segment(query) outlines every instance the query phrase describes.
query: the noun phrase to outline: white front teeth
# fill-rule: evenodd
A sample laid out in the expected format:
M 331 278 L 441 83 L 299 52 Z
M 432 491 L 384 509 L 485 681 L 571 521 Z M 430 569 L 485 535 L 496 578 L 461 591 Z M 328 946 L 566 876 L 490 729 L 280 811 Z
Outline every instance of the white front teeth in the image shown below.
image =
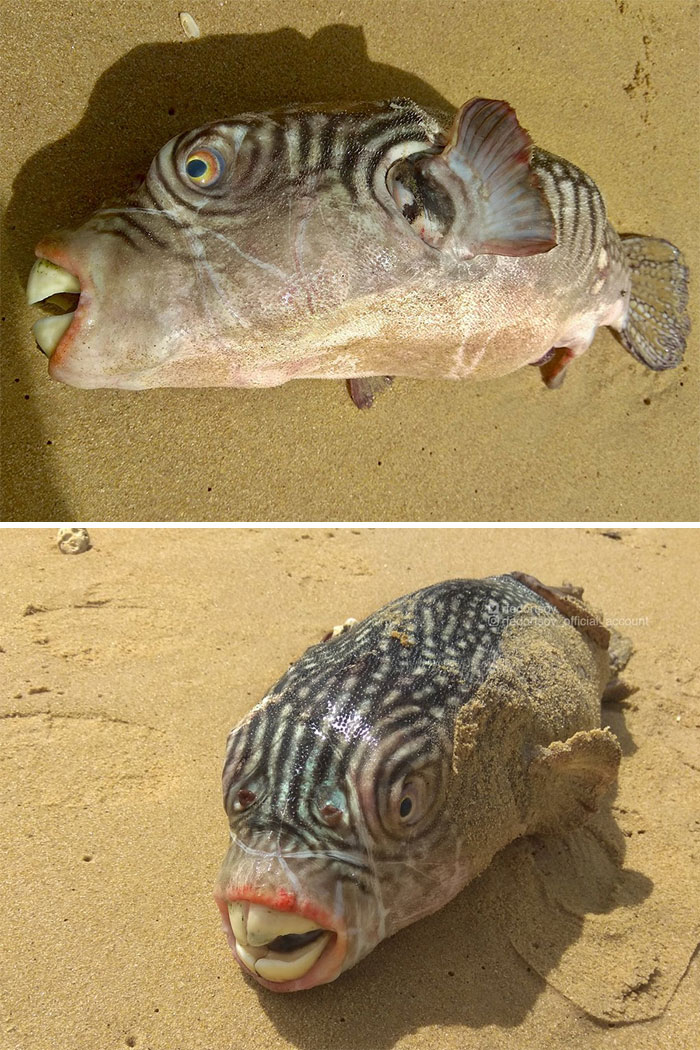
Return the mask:
M 33 326 L 32 330 L 36 341 L 40 348 L 48 358 L 52 355 L 62 337 L 69 327 L 74 317 L 74 312 L 63 314 L 46 316 L 37 321 Z
M 267 953 L 263 950 L 252 948 L 243 945 L 237 939 L 236 948 L 239 959 L 243 962 L 247 969 L 254 973 L 256 972 L 256 962 Z
M 294 980 L 304 975 L 318 959 L 330 938 L 330 933 L 326 933 L 307 946 L 285 954 L 275 953 L 262 957 L 255 962 L 255 970 L 262 977 L 276 983 Z
M 26 295 L 28 304 L 34 304 L 58 293 L 80 293 L 80 280 L 64 268 L 45 259 L 38 259 L 33 266 L 28 279 Z
M 313 922 L 300 916 L 278 911 L 247 902 L 231 902 L 228 906 L 230 920 L 236 943 L 236 952 L 240 960 L 248 970 L 272 982 L 281 983 L 301 977 L 308 971 L 320 956 L 332 936 L 329 931 L 320 932 L 320 928 Z M 316 930 L 320 933 L 314 940 L 290 951 L 274 950 L 268 946 L 278 938 L 309 933 Z
M 228 904 L 228 911 L 232 929 L 237 943 L 247 945 L 247 940 L 246 925 L 243 905 L 238 902 Z
M 28 278 L 26 295 L 28 304 L 33 304 L 63 293 L 80 293 L 80 280 L 64 268 L 45 259 L 38 259 L 34 264 Z M 69 327 L 74 316 L 74 312 L 45 316 L 35 323 L 32 330 L 37 343 L 48 358 L 53 354 L 59 342 Z
M 280 935 L 307 933 L 318 928 L 318 924 L 293 914 L 278 911 L 252 903 L 249 906 L 246 924 L 248 944 L 256 946 L 267 944 Z

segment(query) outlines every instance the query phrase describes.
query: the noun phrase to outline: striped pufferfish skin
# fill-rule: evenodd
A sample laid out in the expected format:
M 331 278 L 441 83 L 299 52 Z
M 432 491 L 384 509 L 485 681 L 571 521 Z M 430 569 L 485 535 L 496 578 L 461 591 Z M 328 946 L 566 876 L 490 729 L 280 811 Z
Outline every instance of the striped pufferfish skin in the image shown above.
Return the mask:
M 497 851 L 519 836 L 537 832 L 560 832 L 586 820 L 616 776 L 621 752 L 613 734 L 600 728 L 600 696 L 621 665 L 609 652 L 609 631 L 570 589 L 547 588 L 532 577 L 517 573 L 483 579 L 452 579 L 399 598 L 360 622 L 350 621 L 306 652 L 229 735 L 223 771 L 223 797 L 232 839 L 214 891 L 230 947 L 242 970 L 273 992 L 297 991 L 332 981 L 398 930 L 442 907 L 487 866 Z
M 598 326 L 610 326 L 633 355 L 652 369 L 672 368 L 680 362 L 687 337 L 687 271 L 675 246 L 645 237 L 620 238 L 607 220 L 603 198 L 591 178 L 571 163 L 534 147 L 507 102 L 473 98 L 452 118 L 403 99 L 333 108 L 290 109 L 217 121 L 174 138 L 158 152 L 141 187 L 120 204 L 102 207 L 79 229 L 48 236 L 38 244 L 26 297 L 34 304 L 58 294 L 78 301 L 75 310 L 42 318 L 33 328 L 53 378 L 79 387 L 274 386 L 296 377 L 349 379 L 353 400 L 364 408 L 393 376 L 489 379 L 528 364 L 540 364 L 548 386 L 559 385 L 568 362 L 589 347 Z

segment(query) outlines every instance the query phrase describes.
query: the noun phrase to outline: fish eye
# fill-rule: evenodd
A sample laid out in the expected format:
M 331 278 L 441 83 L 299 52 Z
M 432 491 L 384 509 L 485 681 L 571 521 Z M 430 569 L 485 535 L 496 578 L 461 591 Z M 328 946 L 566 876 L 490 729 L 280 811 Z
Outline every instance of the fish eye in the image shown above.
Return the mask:
M 428 807 L 429 801 L 429 794 L 427 786 L 422 777 L 413 777 L 405 782 L 399 794 L 398 814 L 399 824 L 411 824 L 421 819 Z
M 433 810 L 439 790 L 439 777 L 437 769 L 429 766 L 412 772 L 408 776 L 397 781 L 391 788 L 389 802 L 388 822 L 396 830 L 407 829 L 421 822 Z
M 224 171 L 225 165 L 224 159 L 219 152 L 211 147 L 200 148 L 189 154 L 185 163 L 185 171 L 190 181 L 199 186 L 207 188 L 219 181 Z

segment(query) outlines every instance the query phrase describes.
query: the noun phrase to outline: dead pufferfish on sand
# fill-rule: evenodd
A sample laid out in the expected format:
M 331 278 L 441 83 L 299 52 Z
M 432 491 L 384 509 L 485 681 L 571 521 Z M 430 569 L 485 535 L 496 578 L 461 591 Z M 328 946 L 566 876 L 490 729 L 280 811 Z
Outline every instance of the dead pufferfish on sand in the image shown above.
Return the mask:
M 609 326 L 632 355 L 655 371 L 677 366 L 687 338 L 687 272 L 678 249 L 666 241 L 639 236 L 620 237 L 608 222 L 603 199 L 592 179 L 572 164 L 535 147 L 506 102 L 476 98 L 465 104 L 453 119 L 403 99 L 331 109 L 290 109 L 217 121 L 174 138 L 158 152 L 142 185 L 120 205 L 102 207 L 79 229 L 48 236 L 39 243 L 27 290 L 28 303 L 79 295 L 75 310 L 42 318 L 32 328 L 54 378 L 78 387 L 258 387 L 279 385 L 293 378 L 346 378 L 355 404 L 367 407 L 393 376 L 488 379 L 537 363 L 549 387 L 559 385 L 568 362 L 588 349 L 598 326 Z
M 223 796 L 232 839 L 214 891 L 229 944 L 242 969 L 271 991 L 296 991 L 332 981 L 397 931 L 442 907 L 487 866 L 497 852 L 520 835 L 564 831 L 585 821 L 616 777 L 621 753 L 615 736 L 600 727 L 600 697 L 630 656 L 625 641 L 610 647 L 610 634 L 572 588 L 549 588 L 529 576 L 515 573 L 492 578 L 448 580 L 398 599 L 358 623 L 352 619 L 306 652 L 229 735 L 223 771 Z

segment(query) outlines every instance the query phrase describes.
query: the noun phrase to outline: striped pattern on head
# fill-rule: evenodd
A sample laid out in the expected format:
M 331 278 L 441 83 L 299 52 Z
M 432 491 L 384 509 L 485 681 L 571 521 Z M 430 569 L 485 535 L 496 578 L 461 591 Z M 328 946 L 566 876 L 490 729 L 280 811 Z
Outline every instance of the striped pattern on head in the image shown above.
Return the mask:
M 356 104 L 337 111 L 316 107 L 297 109 L 291 107 L 266 114 L 244 114 L 187 131 L 170 140 L 157 154 L 141 188 L 120 207 L 101 209 L 91 221 L 91 227 L 123 239 L 138 251 L 150 246 L 175 250 L 178 246 L 167 239 L 168 224 L 175 230 L 201 227 L 200 218 L 214 231 L 220 219 L 224 230 L 250 219 L 252 213 L 257 213 L 266 198 L 277 206 L 288 199 L 315 193 L 324 186 L 345 194 L 351 203 L 358 206 L 378 202 L 383 208 L 392 207 L 385 185 L 386 171 L 397 160 L 416 152 L 439 150 L 444 140 L 441 130 L 447 117 L 427 111 L 407 98 L 385 102 Z M 223 162 L 220 176 L 206 186 L 187 176 L 188 159 L 202 149 L 213 151 Z M 158 225 L 158 234 L 153 233 L 154 217 Z
M 367 872 L 375 865 L 405 857 L 407 842 L 413 851 L 428 853 L 442 835 L 441 808 L 448 784 L 455 716 L 486 676 L 505 626 L 525 603 L 548 604 L 509 576 L 480 580 L 452 580 L 396 600 L 332 640 L 313 646 L 300 658 L 229 737 L 223 773 L 224 802 L 235 840 L 253 843 L 259 836 L 288 856 L 316 856 L 324 865 L 331 861 L 339 874 Z

